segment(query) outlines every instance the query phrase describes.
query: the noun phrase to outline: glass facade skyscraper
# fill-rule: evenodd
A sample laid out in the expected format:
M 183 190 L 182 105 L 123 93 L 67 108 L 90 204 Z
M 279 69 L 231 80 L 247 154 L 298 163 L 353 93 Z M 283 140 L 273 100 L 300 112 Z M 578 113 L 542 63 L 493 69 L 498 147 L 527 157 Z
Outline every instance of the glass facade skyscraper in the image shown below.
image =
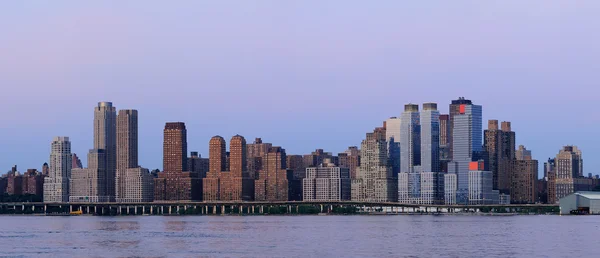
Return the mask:
M 452 146 L 453 160 L 448 167 L 448 172 L 457 174 L 457 203 L 466 203 L 468 200 L 468 184 L 469 162 L 480 158 L 483 149 L 482 140 L 482 107 L 479 105 L 465 104 L 461 104 L 458 109 L 458 114 L 454 115 L 453 141 Z

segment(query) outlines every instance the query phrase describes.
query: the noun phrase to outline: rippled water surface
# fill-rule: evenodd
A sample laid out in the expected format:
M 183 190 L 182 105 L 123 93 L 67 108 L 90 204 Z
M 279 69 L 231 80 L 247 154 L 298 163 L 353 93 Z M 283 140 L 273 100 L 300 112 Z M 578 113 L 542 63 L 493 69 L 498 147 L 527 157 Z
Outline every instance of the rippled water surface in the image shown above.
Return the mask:
M 228 216 L 196 216 L 166 217 L 156 216 L 134 217 L 68 217 L 0 216 L 0 257 L 231 257 L 468 257 L 600 257 L 600 216 L 510 216 L 506 217 L 484 216 L 403 216 Z

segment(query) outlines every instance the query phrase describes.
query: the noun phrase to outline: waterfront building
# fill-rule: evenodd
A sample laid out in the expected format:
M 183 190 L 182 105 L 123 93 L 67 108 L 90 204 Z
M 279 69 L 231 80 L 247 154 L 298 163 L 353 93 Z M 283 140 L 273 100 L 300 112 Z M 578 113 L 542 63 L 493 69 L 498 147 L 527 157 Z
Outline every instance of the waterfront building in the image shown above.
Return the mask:
M 16 165 L 11 171 L 6 174 L 7 183 L 6 188 L 6 193 L 10 195 L 22 195 L 23 193 L 23 177 L 20 172 L 16 171 Z
M 69 141 L 69 137 L 55 137 L 52 142 L 51 146 L 50 163 L 48 167 L 48 174 L 49 176 L 44 179 L 44 202 L 69 202 L 69 181 L 71 176 L 72 164 L 71 142 Z
M 197 173 L 187 171 L 187 131 L 184 123 L 180 122 L 170 122 L 165 125 L 164 131 L 163 152 L 163 172 L 158 173 L 158 177 L 154 179 L 154 201 L 198 201 L 202 200 L 202 180 Z
M 498 192 L 493 190 L 493 181 L 492 179 L 493 175 L 491 171 L 484 171 L 484 161 L 478 162 L 472 162 L 469 164 L 468 183 L 468 205 L 474 205 L 497 204 L 499 200 Z
M 474 105 L 469 101 L 460 98 L 458 102 L 468 102 L 468 104 L 461 104 L 457 106 L 451 105 L 451 124 L 453 124 L 452 134 L 452 161 L 448 165 L 448 173 L 452 173 L 457 174 L 457 195 L 456 199 L 457 203 L 462 204 L 468 203 L 469 167 L 470 162 L 479 160 L 483 158 L 482 125 L 482 108 L 478 105 Z M 457 107 L 457 112 L 453 109 Z
M 245 139 L 239 135 L 231 137 L 230 146 L 229 171 L 227 165 L 226 141 L 220 136 L 216 136 L 211 139 L 209 143 L 209 171 L 203 181 L 203 196 L 205 201 L 233 201 L 252 200 L 254 195 L 254 183 L 248 175 L 247 168 L 247 147 Z
M 335 166 L 328 158 L 325 162 L 318 167 L 306 168 L 306 178 L 303 179 L 303 201 L 337 201 L 350 200 L 351 196 L 351 181 L 348 168 L 343 168 Z
M 105 167 L 98 168 L 106 175 L 101 175 L 101 178 L 107 182 L 102 186 L 107 189 L 101 190 L 109 197 L 110 201 L 114 201 L 116 194 L 116 151 L 117 143 L 116 130 L 117 116 L 116 109 L 111 102 L 99 102 L 97 106 L 94 110 L 94 150 L 104 150 L 104 156 L 106 160 L 102 163 Z
M 457 179 L 457 175 L 455 174 L 445 173 L 443 174 L 444 178 L 444 203 L 447 205 L 452 205 L 456 204 Z
M 556 195 L 555 200 L 559 200 L 564 197 L 574 192 L 587 190 L 587 186 L 584 182 L 586 180 L 576 180 L 583 176 L 583 163 L 582 152 L 575 146 L 564 146 L 557 155 L 555 159 L 555 182 L 556 188 L 555 193 Z
M 366 133 L 366 139 L 361 142 L 361 155 L 360 166 L 357 171 L 357 178 L 352 180 L 351 187 L 351 199 L 354 201 L 361 201 L 384 202 L 397 201 L 398 195 L 398 183 L 397 178 L 393 178 L 391 168 L 388 162 L 387 152 L 386 131 L 384 123 L 384 127 L 378 127 L 371 133 Z
M 509 194 L 511 186 L 511 174 L 513 161 L 515 160 L 515 134 L 511 128 L 511 123 L 506 121 L 501 123 L 501 127 L 499 127 L 498 120 L 488 120 L 488 129 L 484 131 L 484 146 L 488 159 L 488 164 L 487 168 L 493 173 L 493 177 L 494 188 L 505 194 Z
M 110 202 L 112 197 L 108 192 L 108 187 L 105 185 L 109 183 L 107 176 L 108 175 L 105 171 L 107 166 L 105 162 L 107 161 L 105 149 L 91 149 L 88 154 L 88 168 L 82 168 L 72 169 L 72 172 L 70 182 L 70 193 L 69 202 L 91 202 L 95 203 L 100 202 Z
M 280 147 L 271 147 L 265 156 L 263 168 L 258 173 L 258 175 L 255 181 L 255 201 L 287 201 L 289 197 L 288 186 L 288 177 L 286 167 L 287 167 L 286 162 L 287 160 L 285 150 Z
M 42 197 L 43 197 L 43 187 L 45 175 L 44 177 L 41 172 L 40 172 L 35 169 L 29 169 L 23 174 L 22 185 L 22 193 L 25 194 L 29 194 L 36 195 Z
M 191 152 L 190 156 L 187 161 L 187 166 L 189 171 L 192 172 L 197 173 L 199 178 L 205 178 L 207 173 L 209 170 L 209 159 L 207 158 L 202 158 L 200 154 L 197 152 Z
M 600 192 L 583 191 L 579 191 L 563 197 L 559 199 L 560 213 L 561 215 L 578 214 L 592 215 L 596 215 L 600 214 Z
M 138 161 L 138 110 L 119 110 L 117 118 L 117 162 L 116 185 L 116 202 L 151 202 L 154 198 L 154 177 L 150 174 L 148 170 L 139 166 Z
M 526 149 L 522 144 L 517 151 L 516 160 L 513 161 L 510 182 L 511 184 L 510 189 L 511 203 L 522 204 L 534 204 L 537 200 L 537 192 L 536 185 L 538 177 L 538 160 L 532 160 L 531 151 Z

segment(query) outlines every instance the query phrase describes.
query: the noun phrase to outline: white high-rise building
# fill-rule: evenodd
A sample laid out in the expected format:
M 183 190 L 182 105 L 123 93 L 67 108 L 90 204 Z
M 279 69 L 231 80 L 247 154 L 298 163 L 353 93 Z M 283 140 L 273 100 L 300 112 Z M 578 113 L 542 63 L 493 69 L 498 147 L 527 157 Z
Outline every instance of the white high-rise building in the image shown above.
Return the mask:
M 88 154 L 88 168 L 81 168 L 73 169 L 70 184 L 71 193 L 69 198 L 70 202 L 91 202 L 95 203 L 102 202 L 111 202 L 111 197 L 106 193 L 107 187 L 106 188 L 107 181 L 105 170 L 106 165 L 105 164 L 106 161 L 105 150 L 101 149 L 100 150 L 92 149 Z
M 136 203 L 143 202 L 152 202 L 154 199 L 154 177 L 150 174 L 148 169 L 139 167 L 137 168 L 131 168 L 125 169 L 124 173 L 119 173 L 117 179 L 122 185 L 126 186 L 119 190 L 119 195 L 117 199 L 118 202 Z
M 55 137 L 51 145 L 51 149 L 49 169 L 49 174 L 44 181 L 44 202 L 69 202 L 69 182 L 71 175 L 72 161 L 71 146 L 71 142 L 69 141 L 69 137 Z
M 388 161 L 388 154 L 386 136 L 386 130 L 383 126 L 375 129 L 373 133 L 367 133 L 366 138 L 361 144 L 361 164 L 357 171 L 357 178 L 352 180 L 351 200 L 355 201 L 386 202 L 397 201 L 398 196 L 397 181 L 393 176 L 391 167 Z
M 498 191 L 493 191 L 493 173 L 490 171 L 483 171 L 483 162 L 471 162 L 469 166 L 468 179 L 468 205 L 475 205 L 498 204 Z
M 337 167 L 333 164 L 332 164 L 330 159 L 326 159 L 326 161 L 318 167 L 314 167 L 306 168 L 306 178 L 303 179 L 303 201 L 333 201 L 350 200 L 351 196 L 351 182 L 349 169 L 345 168 Z
M 102 149 L 104 151 L 106 159 L 104 171 L 102 177 L 106 178 L 106 193 L 114 202 L 116 191 L 116 132 L 116 109 L 111 102 L 99 102 L 97 107 L 94 110 L 94 149 L 98 150 Z

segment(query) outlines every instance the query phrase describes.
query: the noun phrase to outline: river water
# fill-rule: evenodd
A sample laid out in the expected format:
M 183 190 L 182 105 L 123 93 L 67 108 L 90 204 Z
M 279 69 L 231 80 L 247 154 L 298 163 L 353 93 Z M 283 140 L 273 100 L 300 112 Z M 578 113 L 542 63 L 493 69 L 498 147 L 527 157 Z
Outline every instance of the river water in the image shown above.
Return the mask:
M 600 257 L 600 216 L 486 216 L 452 215 L 441 216 L 421 215 L 401 215 L 397 216 L 154 216 L 120 217 L 86 217 L 0 216 L 0 257 L 329 257 L 588 257 Z

